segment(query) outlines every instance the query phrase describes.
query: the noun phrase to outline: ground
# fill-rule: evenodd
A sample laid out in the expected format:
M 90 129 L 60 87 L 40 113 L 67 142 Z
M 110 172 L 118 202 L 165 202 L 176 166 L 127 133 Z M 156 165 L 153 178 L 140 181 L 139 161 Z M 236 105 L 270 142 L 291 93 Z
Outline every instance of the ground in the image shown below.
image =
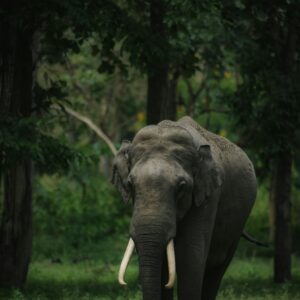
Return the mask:
M 77 257 L 55 258 L 50 259 L 42 258 L 35 258 L 31 266 L 26 287 L 22 290 L 0 290 L 0 299 L 23 300 L 44 300 L 48 299 L 63 300 L 106 300 L 110 299 L 119 300 L 136 300 L 141 299 L 140 288 L 137 281 L 137 260 L 135 255 L 126 274 L 126 279 L 128 283 L 127 287 L 121 287 L 117 282 L 117 274 L 119 265 L 126 243 L 125 239 L 117 243 L 114 238 L 110 238 L 100 244 L 97 250 L 99 257 L 98 259 L 93 258 L 98 254 L 91 254 L 91 256 Z M 300 259 L 293 256 L 293 282 L 285 285 L 275 285 L 272 281 L 272 262 L 271 258 L 258 258 L 254 256 L 252 257 L 236 257 L 233 261 L 224 278 L 218 298 L 218 300 L 284 300 L 300 299 Z

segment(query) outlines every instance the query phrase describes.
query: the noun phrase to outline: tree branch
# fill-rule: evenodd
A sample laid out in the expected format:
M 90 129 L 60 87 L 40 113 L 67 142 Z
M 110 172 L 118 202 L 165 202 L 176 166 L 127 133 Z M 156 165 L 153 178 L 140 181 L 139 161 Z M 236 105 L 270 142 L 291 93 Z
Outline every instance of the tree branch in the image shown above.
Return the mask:
M 85 116 L 81 114 L 66 106 L 63 106 L 63 109 L 70 115 L 86 124 L 90 129 L 96 133 L 98 137 L 104 141 L 110 149 L 113 155 L 115 156 L 117 153 L 117 151 L 114 145 L 110 139 L 108 137 L 92 120 Z

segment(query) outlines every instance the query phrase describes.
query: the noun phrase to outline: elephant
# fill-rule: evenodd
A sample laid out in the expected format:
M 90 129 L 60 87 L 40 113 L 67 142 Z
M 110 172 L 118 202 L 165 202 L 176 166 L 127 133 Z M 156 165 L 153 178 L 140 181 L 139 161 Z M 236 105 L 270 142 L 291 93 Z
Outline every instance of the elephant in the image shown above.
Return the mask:
M 186 116 L 176 121 L 165 120 L 156 125 L 150 125 L 143 128 L 135 135 L 132 142 L 124 141 L 113 162 L 112 182 L 120 192 L 125 203 L 132 200 L 133 206 L 129 242 L 122 261 L 119 273 L 119 284 L 126 285 L 124 278 L 127 265 L 135 248 L 139 259 L 139 274 L 144 300 L 172 299 L 176 276 L 178 300 L 215 300 L 223 276 L 233 256 L 256 197 L 256 178 L 253 165 L 243 150 L 225 138 L 217 135 L 199 126 L 192 118 Z

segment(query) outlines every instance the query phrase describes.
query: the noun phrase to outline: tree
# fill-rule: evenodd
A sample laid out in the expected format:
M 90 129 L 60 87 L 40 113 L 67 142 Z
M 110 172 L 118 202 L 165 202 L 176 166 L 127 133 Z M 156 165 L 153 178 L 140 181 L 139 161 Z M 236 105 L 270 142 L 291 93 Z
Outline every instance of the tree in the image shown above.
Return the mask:
M 266 1 L 239 1 L 234 4 L 229 2 L 224 7 L 223 15 L 226 21 L 233 25 L 229 34 L 235 37 L 233 41 L 239 64 L 242 81 L 238 88 L 237 96 L 232 104 L 233 109 L 238 117 L 238 122 L 242 129 L 245 137 L 264 163 L 264 168 L 270 172 L 273 181 L 271 194 L 274 200 L 275 226 L 274 280 L 279 283 L 291 280 L 291 231 L 290 227 L 291 205 L 291 187 L 292 165 L 294 158 L 294 149 L 300 145 L 297 136 L 299 126 L 300 100 L 300 91 L 298 82 L 300 78 L 300 62 L 299 58 L 300 46 L 300 41 L 297 34 L 300 28 L 299 15 L 299 4 L 295 1 L 277 1 L 275 6 Z
M 168 39 L 166 29 L 164 22 L 167 6 L 160 0 L 155 0 L 150 2 L 150 19 L 149 38 L 152 40 L 154 48 L 154 54 L 147 63 L 148 82 L 147 105 L 147 120 L 148 124 L 155 124 L 164 119 L 168 119 L 175 120 L 176 114 L 176 106 L 174 96 L 174 88 L 169 80 L 169 75 L 168 48 Z M 172 78 L 173 83 L 177 79 L 178 78 Z M 157 46 L 160 46 L 159 50 Z
M 3 210 L 0 227 L 0 284 L 19 286 L 25 282 L 28 267 L 31 253 L 31 240 L 32 236 L 31 217 L 32 213 L 31 206 L 32 186 L 31 181 L 32 165 L 30 157 L 24 157 L 6 171 L 3 176 L 4 184 L 4 193 Z M 32 111 L 33 65 L 33 59 L 31 49 L 32 38 L 33 32 L 31 27 L 23 28 L 22 24 L 19 20 L 17 14 L 20 11 L 11 4 L 5 2 L 2 8 L 6 13 L 1 12 L 0 23 L 0 42 L 1 46 L 0 53 L 0 99 L 1 97 L 0 109 L 1 121 L 6 120 L 13 120 L 30 116 Z M 1 151 L 1 160 L 6 161 L 9 154 Z
M 32 227 L 32 159 L 42 168 L 67 166 L 74 153 L 64 146 L 59 144 L 56 140 L 43 134 L 38 127 L 38 116 L 49 106 L 49 102 L 41 90 L 35 89 L 34 72 L 39 55 L 47 53 L 49 58 L 55 42 L 59 39 L 55 53 L 58 58 L 59 46 L 67 50 L 75 45 L 74 38 L 69 40 L 69 44 L 64 43 L 69 39 L 63 37 L 66 28 L 70 26 L 65 20 L 63 5 L 58 3 L 42 3 L 35 1 L 30 2 L 19 0 L 17 1 L 2 1 L 0 8 L 0 110 L 1 117 L 0 122 L 0 144 L 1 148 L 0 173 L 4 192 L 3 197 L 2 213 L 0 225 L 0 286 L 22 286 L 25 282 L 31 255 Z M 48 18 L 50 14 L 57 16 L 52 24 Z M 67 11 L 71 20 L 75 9 Z M 69 1 L 66 5 L 68 9 L 75 2 Z
M 101 40 L 99 47 L 102 59 L 102 70 L 111 71 L 116 65 L 123 70 L 128 62 L 142 73 L 147 75 L 148 86 L 147 91 L 147 123 L 152 124 L 164 119 L 175 119 L 176 113 L 175 93 L 178 78 L 181 74 L 185 76 L 193 74 L 200 67 L 204 55 L 207 59 L 219 61 L 222 55 L 221 48 L 213 46 L 216 38 L 220 38 L 221 28 L 219 3 L 215 1 L 203 1 L 199 2 L 189 1 L 184 2 L 176 0 L 171 1 L 161 0 L 152 0 L 150 1 L 132 1 L 124 3 L 117 1 L 105 1 L 101 8 L 92 7 L 96 12 L 97 31 Z

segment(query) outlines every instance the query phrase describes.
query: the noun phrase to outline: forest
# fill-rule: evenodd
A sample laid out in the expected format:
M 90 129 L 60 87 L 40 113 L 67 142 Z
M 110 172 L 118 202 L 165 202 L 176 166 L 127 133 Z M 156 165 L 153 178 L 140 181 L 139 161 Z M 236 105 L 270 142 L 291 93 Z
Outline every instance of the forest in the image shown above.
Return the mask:
M 300 3 L 296 0 L 257 1 L 241 0 L 180 1 L 176 0 L 62 0 L 2 0 L 0 4 L 0 299 L 25 300 L 64 299 L 100 300 L 113 299 L 143 299 L 140 281 L 138 255 L 134 254 L 126 272 L 127 287 L 118 285 L 118 271 L 128 240 L 133 207 L 133 202 L 124 203 L 121 195 L 112 184 L 113 161 L 121 146 L 123 140 L 132 140 L 138 131 L 147 125 L 156 124 L 163 120 L 177 121 L 184 116 L 190 116 L 202 127 L 233 142 L 245 151 L 253 164 L 257 179 L 257 193 L 255 203 L 245 226 L 246 232 L 267 247 L 261 247 L 241 238 L 233 259 L 222 280 L 217 300 L 300 299 L 300 37 Z

